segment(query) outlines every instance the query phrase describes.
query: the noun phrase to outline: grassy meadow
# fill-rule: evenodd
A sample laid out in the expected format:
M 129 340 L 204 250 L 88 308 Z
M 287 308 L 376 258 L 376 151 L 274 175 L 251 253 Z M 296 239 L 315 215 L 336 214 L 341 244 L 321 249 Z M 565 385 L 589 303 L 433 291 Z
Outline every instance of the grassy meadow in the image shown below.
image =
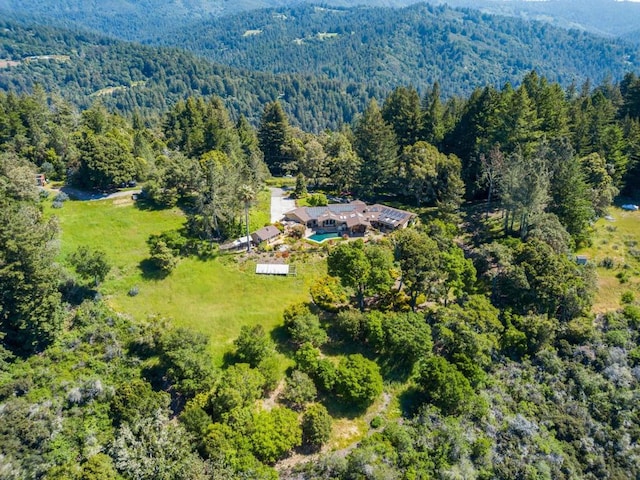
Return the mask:
M 621 304 L 621 296 L 624 291 L 632 291 L 636 298 L 640 298 L 640 211 L 626 211 L 616 207 L 610 207 L 610 219 L 602 218 L 595 223 L 592 246 L 579 250 L 578 254 L 586 255 L 589 261 L 597 264 L 598 278 L 598 291 L 593 308 L 597 313 L 619 308 Z
M 223 355 L 239 332 L 242 325 L 262 324 L 267 330 L 272 330 L 282 323 L 282 311 L 288 304 L 308 300 L 309 287 L 313 280 L 325 272 L 324 261 L 311 259 L 297 265 L 298 276 L 292 277 L 255 276 L 255 261 L 240 261 L 236 255 L 224 255 L 205 261 L 194 258 L 183 258 L 173 272 L 165 279 L 151 279 L 144 276 L 140 263 L 149 256 L 147 241 L 150 235 L 180 228 L 186 220 L 181 209 L 147 210 L 138 208 L 129 197 L 99 201 L 67 201 L 61 209 L 47 211 L 58 218 L 61 230 L 61 261 L 81 244 L 104 250 L 112 266 L 111 272 L 101 287 L 101 291 L 112 308 L 141 320 L 156 316 L 169 319 L 173 324 L 191 328 L 210 336 L 213 353 L 217 363 L 221 363 Z M 269 221 L 270 193 L 266 190 L 259 194 L 257 204 L 250 214 L 252 230 L 262 226 Z M 135 296 L 129 296 L 129 290 L 137 286 L 139 293 Z

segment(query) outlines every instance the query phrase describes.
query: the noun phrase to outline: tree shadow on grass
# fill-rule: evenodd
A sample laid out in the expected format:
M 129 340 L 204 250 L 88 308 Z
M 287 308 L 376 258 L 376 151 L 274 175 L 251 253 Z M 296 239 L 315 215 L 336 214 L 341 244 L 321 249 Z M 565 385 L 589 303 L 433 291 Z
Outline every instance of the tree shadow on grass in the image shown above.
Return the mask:
M 413 373 L 413 365 L 406 362 L 399 361 L 395 358 L 386 356 L 379 359 L 377 362 L 380 367 L 381 374 L 384 380 L 388 382 L 392 382 L 403 383 L 407 382 Z
M 60 286 L 60 291 L 65 301 L 74 306 L 78 306 L 88 299 L 94 299 L 99 292 L 93 288 L 87 287 L 89 286 L 79 284 L 73 280 L 68 280 Z
M 338 341 L 332 340 L 321 347 L 321 351 L 326 355 L 333 356 L 344 356 L 356 354 L 360 354 L 369 359 L 375 359 L 375 357 L 367 346 L 359 342 L 347 341 Z
M 222 367 L 225 369 L 237 363 L 239 363 L 239 359 L 238 359 L 234 350 L 228 350 L 224 352 L 222 359 Z
M 139 263 L 139 267 L 142 272 L 143 278 L 149 280 L 153 280 L 158 281 L 163 279 L 167 277 L 168 273 L 161 271 L 163 270 L 158 269 L 151 259 L 144 259 Z
M 134 205 L 138 210 L 145 211 L 156 211 L 167 210 L 173 207 L 163 206 L 156 203 L 140 197 L 139 195 L 137 199 L 134 203 Z
M 412 418 L 419 410 L 424 403 L 424 395 L 417 387 L 409 387 L 403 392 L 398 397 L 402 413 L 405 418 Z
M 293 358 L 298 348 L 290 341 L 290 337 L 286 327 L 284 325 L 280 325 L 271 330 L 269 334 L 276 346 L 277 351 L 281 353 L 290 358 Z
M 329 414 L 334 418 L 343 418 L 351 420 L 355 419 L 363 415 L 367 409 L 369 405 L 361 405 L 349 403 L 338 397 L 328 394 L 330 395 L 321 395 L 319 399 L 322 404 L 326 407 Z

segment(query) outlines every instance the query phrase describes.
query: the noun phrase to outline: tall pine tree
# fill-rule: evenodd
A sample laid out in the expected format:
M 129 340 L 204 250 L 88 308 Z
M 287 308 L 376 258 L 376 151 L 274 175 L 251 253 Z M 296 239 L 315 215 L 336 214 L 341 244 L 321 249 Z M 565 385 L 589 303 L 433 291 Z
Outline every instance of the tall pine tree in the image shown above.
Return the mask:
M 395 172 L 398 155 L 396 136 L 391 126 L 384 121 L 379 107 L 376 101 L 372 100 L 366 109 L 363 115 L 356 123 L 354 130 L 354 147 L 362 162 L 357 189 L 359 194 L 366 198 L 371 198 L 383 192 L 391 182 Z
M 264 159 L 271 173 L 275 175 L 280 175 L 283 171 L 283 166 L 287 161 L 285 150 L 290 135 L 288 121 L 286 115 L 278 101 L 274 101 L 266 105 L 261 120 L 258 133 L 259 146 L 264 155 Z

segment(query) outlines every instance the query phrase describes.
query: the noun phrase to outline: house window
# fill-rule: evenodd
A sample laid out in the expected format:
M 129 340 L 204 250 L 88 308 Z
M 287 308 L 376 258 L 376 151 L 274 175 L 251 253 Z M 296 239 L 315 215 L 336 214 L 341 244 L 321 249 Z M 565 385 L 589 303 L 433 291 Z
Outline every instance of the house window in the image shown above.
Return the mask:
M 324 221 L 323 224 L 325 227 L 328 226 L 335 226 L 335 220 L 333 219 L 328 219 Z

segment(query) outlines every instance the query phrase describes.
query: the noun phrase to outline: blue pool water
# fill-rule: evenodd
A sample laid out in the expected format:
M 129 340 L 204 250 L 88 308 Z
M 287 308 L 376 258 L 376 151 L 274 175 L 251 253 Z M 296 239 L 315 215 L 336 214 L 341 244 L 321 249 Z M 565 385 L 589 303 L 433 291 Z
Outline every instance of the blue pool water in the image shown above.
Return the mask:
M 308 239 L 317 243 L 321 243 L 327 239 L 340 238 L 340 234 L 336 233 L 337 232 L 333 232 L 331 233 L 324 233 L 322 234 L 316 233 L 307 238 Z

